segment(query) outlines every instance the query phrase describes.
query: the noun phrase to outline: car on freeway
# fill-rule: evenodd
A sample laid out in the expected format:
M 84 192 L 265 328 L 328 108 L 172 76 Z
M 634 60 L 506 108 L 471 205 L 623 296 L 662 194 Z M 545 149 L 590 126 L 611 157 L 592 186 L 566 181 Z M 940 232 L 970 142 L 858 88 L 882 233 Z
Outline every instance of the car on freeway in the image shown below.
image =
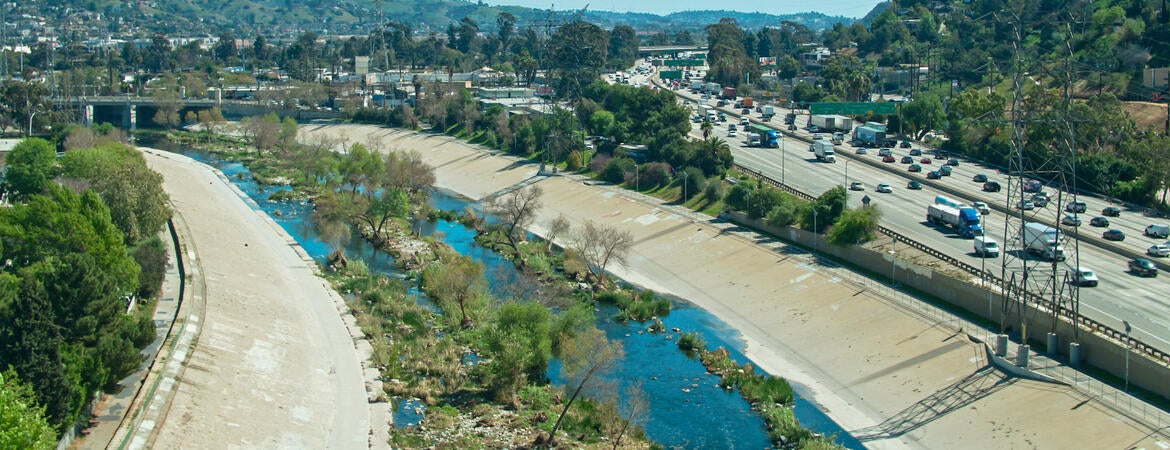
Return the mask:
M 855 153 L 859 155 L 866 155 L 867 153 L 867 149 L 863 147 L 860 147 L 855 149 Z
M 902 148 L 911 148 L 911 143 L 907 140 L 902 140 L 899 146 Z
M 941 178 L 941 174 L 937 171 L 931 171 L 927 173 L 927 178 L 930 179 L 939 179 Z
M 922 186 L 920 182 L 914 180 L 910 180 L 907 184 L 907 189 L 914 190 L 921 190 Z
M 883 193 L 891 193 L 892 191 L 892 186 L 886 183 L 879 183 L 876 187 L 876 192 Z
M 984 202 L 978 201 L 974 201 L 976 202 L 972 202 L 971 207 L 979 211 L 982 215 L 986 215 L 990 214 L 990 209 L 988 204 Z
M 742 108 L 740 112 L 743 115 L 749 115 L 751 114 L 751 110 L 748 108 Z
M 1165 244 L 1155 244 L 1147 249 L 1146 253 L 1151 256 L 1160 257 L 1165 257 L 1170 256 L 1170 247 Z
M 982 190 L 986 192 L 999 192 L 1001 188 L 1000 183 L 993 181 L 988 181 L 983 184 Z
M 733 123 L 728 125 L 728 129 L 732 131 L 737 130 L 737 125 Z
M 814 125 L 809 125 L 807 128 L 809 132 L 814 133 L 814 135 L 813 139 L 817 139 L 816 135 L 820 130 L 818 126 Z
M 929 158 L 921 158 L 919 161 L 919 163 L 924 164 L 932 164 L 932 160 Z
M 738 132 L 734 129 L 729 128 L 727 135 L 727 137 L 736 137 L 737 133 Z
M 730 103 L 725 99 L 720 99 L 716 104 L 716 106 L 721 107 L 727 106 Z
M 888 163 L 893 163 L 897 160 L 892 156 L 884 156 L 882 159 L 883 162 Z
M 1049 198 L 1047 194 L 1041 193 L 1033 195 L 1031 199 L 1032 203 L 1034 203 L 1036 207 L 1040 207 L 1042 208 L 1047 206 L 1049 202 Z
M 750 120 L 746 117 L 741 117 L 740 121 L 740 125 L 744 127 L 748 127 L 750 124 Z
M 1071 216 L 1065 215 L 1061 220 L 1061 224 L 1069 226 L 1077 227 L 1081 225 L 1081 219 L 1076 216 Z
M 1120 208 L 1114 206 L 1110 206 L 1103 209 L 1101 213 L 1103 216 L 1118 217 L 1120 216 L 1121 212 Z
M 1098 278 L 1093 270 L 1085 267 L 1075 267 L 1071 270 L 1075 273 L 1075 283 L 1083 287 L 1094 287 L 1098 285 Z
M 909 155 L 912 156 L 921 156 L 922 153 L 920 149 L 912 149 L 909 151 Z
M 959 166 L 960 164 L 959 160 L 955 158 L 951 158 L 947 161 L 947 165 L 954 166 Z
M 1082 213 L 1086 212 L 1087 208 L 1086 203 L 1079 201 L 1069 201 L 1065 206 L 1064 210 L 1067 212 Z
M 1102 238 L 1106 240 L 1113 241 L 1124 241 L 1125 237 L 1124 232 L 1118 229 L 1110 229 L 1102 233 Z
M 947 166 L 945 165 L 940 167 L 938 171 L 939 171 L 940 175 L 944 176 L 948 176 L 952 175 L 952 171 L 951 166 Z
M 855 191 L 863 191 L 865 190 L 863 182 L 855 181 L 851 183 L 849 189 Z
M 1156 238 L 1165 238 L 1170 236 L 1170 226 L 1163 224 L 1150 224 L 1143 230 L 1143 235 Z
M 1128 269 L 1132 272 L 1140 276 L 1147 277 L 1156 277 L 1158 269 L 1152 261 L 1144 258 L 1136 258 L 1128 262 Z
M 888 148 L 880 148 L 878 154 L 880 156 L 884 156 L 882 157 L 889 156 L 893 156 L 892 149 Z
M 922 169 L 920 165 L 916 164 L 911 164 L 908 168 L 909 173 L 910 172 L 921 172 Z
M 1095 216 L 1090 221 L 1090 225 L 1096 227 L 1108 227 L 1110 224 L 1109 220 L 1105 217 L 1101 216 Z
M 900 163 L 905 164 L 910 164 L 914 162 L 913 158 L 909 156 L 904 156 L 900 159 Z
M 988 181 L 988 177 L 984 174 L 977 174 L 973 176 L 972 181 L 975 182 L 986 182 Z
M 1022 200 L 1016 203 L 1016 209 L 1025 210 L 1032 210 L 1036 207 L 1033 202 L 1028 200 Z

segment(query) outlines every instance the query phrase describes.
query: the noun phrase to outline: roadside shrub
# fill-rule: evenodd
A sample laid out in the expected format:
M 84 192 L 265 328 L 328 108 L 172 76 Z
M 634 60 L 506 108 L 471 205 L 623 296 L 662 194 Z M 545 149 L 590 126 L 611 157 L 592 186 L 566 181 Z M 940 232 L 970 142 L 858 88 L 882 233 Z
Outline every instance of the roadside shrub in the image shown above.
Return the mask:
M 643 189 L 652 189 L 663 185 L 669 182 L 670 178 L 670 165 L 660 162 L 653 162 L 638 167 L 637 173 L 639 178 L 638 183 L 639 187 Z
M 829 243 L 841 246 L 858 244 L 875 238 L 881 214 L 875 207 L 863 207 L 846 210 L 833 225 L 826 238 Z
M 166 247 L 158 236 L 153 236 L 137 246 L 132 253 L 133 258 L 140 268 L 140 272 L 138 277 L 139 285 L 135 293 L 138 298 L 152 298 L 160 291 L 167 265 L 167 254 Z
M 742 179 L 741 181 L 731 186 L 724 197 L 724 202 L 730 210 L 745 211 L 747 207 L 747 200 L 754 190 L 754 184 Z
M 606 168 L 609 164 L 614 158 L 608 155 L 599 153 L 592 158 L 589 163 L 589 167 L 591 172 L 597 174 L 602 174 Z
M 580 170 L 583 166 L 583 156 L 581 152 L 575 150 L 570 152 L 566 158 L 566 170 L 571 171 L 575 171 Z
M 627 158 L 614 158 L 607 163 L 602 174 L 602 178 L 606 181 L 616 184 L 623 182 L 627 172 L 632 172 L 634 167 L 634 160 Z
M 704 190 L 704 196 L 707 201 L 713 202 L 717 202 L 722 200 L 724 193 L 723 184 L 717 179 L 712 179 L 707 182 L 706 188 Z

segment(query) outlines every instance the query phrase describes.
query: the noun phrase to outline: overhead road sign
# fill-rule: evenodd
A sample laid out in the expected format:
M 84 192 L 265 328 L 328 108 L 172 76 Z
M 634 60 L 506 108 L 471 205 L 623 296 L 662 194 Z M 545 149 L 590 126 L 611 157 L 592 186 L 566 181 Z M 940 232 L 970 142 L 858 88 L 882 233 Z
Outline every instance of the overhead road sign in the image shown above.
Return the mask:
M 809 108 L 810 114 L 866 115 L 871 114 L 888 115 L 896 114 L 895 103 L 889 102 L 820 102 L 809 104 Z

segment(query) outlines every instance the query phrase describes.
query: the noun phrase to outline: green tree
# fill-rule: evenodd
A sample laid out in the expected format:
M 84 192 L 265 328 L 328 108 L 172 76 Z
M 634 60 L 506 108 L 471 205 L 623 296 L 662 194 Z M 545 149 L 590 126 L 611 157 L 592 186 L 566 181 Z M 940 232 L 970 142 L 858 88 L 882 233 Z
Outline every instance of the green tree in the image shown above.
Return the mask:
M 548 63 L 552 73 L 551 83 L 558 97 L 576 100 L 581 96 L 583 89 L 600 76 L 600 72 L 606 60 L 608 45 L 608 34 L 596 25 L 578 20 L 561 26 L 549 39 L 549 56 Z
M 680 198 L 682 202 L 686 202 L 692 197 L 699 194 L 705 186 L 706 181 L 706 177 L 701 169 L 693 166 L 688 166 L 681 170 L 676 176 L 678 182 L 680 187 Z
M 942 126 L 945 119 L 941 102 L 937 96 L 928 92 L 924 92 L 917 95 L 914 101 L 902 104 L 902 117 L 911 132 L 914 139 L 921 139 L 925 134 Z
M 164 279 L 168 260 L 168 254 L 165 246 L 158 236 L 153 236 L 138 244 L 132 251 L 132 256 L 140 268 L 139 279 L 139 285 L 136 291 L 137 298 L 152 298 L 160 292 L 162 283 Z
M 746 182 L 742 180 L 731 186 L 724 198 L 724 202 L 731 210 L 746 211 L 749 198 L 755 190 L 753 183 Z
M 10 370 L 0 374 L 0 448 L 43 450 L 49 450 L 56 447 L 55 432 L 46 419 L 44 408 L 36 403 L 34 394 L 31 387 L 21 382 L 14 371 Z
M 457 309 L 460 317 L 459 326 L 465 329 L 471 329 L 475 323 L 473 319 L 486 296 L 486 282 L 483 277 L 483 265 L 472 259 L 461 255 L 454 254 L 445 257 L 442 264 L 430 264 L 424 270 L 422 276 L 423 286 L 429 296 L 435 299 L 445 312 L 452 313 Z
M 802 208 L 801 223 L 804 229 L 819 233 L 835 222 L 845 209 L 846 191 L 843 186 L 837 186 L 824 193 L 811 203 Z
M 881 214 L 875 206 L 864 207 L 846 210 L 834 223 L 826 238 L 829 243 L 841 246 L 858 244 L 875 238 Z
M 38 404 L 44 406 L 47 418 L 59 435 L 77 415 L 72 406 L 79 390 L 67 379 L 60 351 L 64 344 L 53 319 L 52 307 L 43 286 L 31 275 L 25 274 L 20 281 L 15 299 L 0 310 L 3 319 L 0 323 L 0 359 L 16 372 L 20 378 L 29 380 Z
M 621 69 L 633 66 L 638 54 L 638 40 L 634 29 L 627 25 L 617 25 L 609 32 L 609 37 L 606 66 L 612 69 Z
M 14 199 L 21 200 L 45 191 L 50 181 L 55 175 L 56 166 L 55 151 L 51 143 L 39 138 L 29 138 L 21 141 L 9 152 L 6 158 L 7 166 L 3 186 L 4 190 L 12 195 Z
M 530 381 L 543 380 L 547 369 L 552 350 L 550 332 L 552 316 L 547 307 L 534 302 L 507 302 L 500 306 L 490 324 L 483 332 L 484 354 L 490 359 L 487 364 L 482 365 L 486 372 L 487 384 L 498 400 L 512 404 L 519 389 Z
M 109 207 L 111 219 L 121 232 L 127 244 L 132 244 L 159 232 L 172 215 L 169 198 L 163 188 L 163 177 L 148 167 L 142 154 L 136 150 L 122 144 L 108 143 L 95 148 L 66 152 L 61 160 L 62 176 L 83 180 L 102 197 L 103 202 Z

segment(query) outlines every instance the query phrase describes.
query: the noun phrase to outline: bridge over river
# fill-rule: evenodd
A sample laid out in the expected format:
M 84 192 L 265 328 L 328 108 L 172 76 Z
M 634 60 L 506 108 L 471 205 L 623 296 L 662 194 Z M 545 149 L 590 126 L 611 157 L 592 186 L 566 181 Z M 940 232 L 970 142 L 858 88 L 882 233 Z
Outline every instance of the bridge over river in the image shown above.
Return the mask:
M 74 111 L 78 122 L 88 125 L 107 122 L 124 129 L 135 130 L 139 125 L 156 126 L 154 118 L 158 110 L 169 105 L 176 100 L 154 97 L 113 96 L 76 96 L 54 99 L 54 108 Z M 318 119 L 340 118 L 345 116 L 343 112 L 303 107 L 299 108 L 272 107 L 257 101 L 235 100 L 226 100 L 210 98 L 185 98 L 178 100 L 179 118 L 185 117 L 188 112 L 198 112 L 216 107 L 220 108 L 225 118 L 236 119 L 251 116 L 274 113 L 282 117 L 292 117 L 300 123 Z

